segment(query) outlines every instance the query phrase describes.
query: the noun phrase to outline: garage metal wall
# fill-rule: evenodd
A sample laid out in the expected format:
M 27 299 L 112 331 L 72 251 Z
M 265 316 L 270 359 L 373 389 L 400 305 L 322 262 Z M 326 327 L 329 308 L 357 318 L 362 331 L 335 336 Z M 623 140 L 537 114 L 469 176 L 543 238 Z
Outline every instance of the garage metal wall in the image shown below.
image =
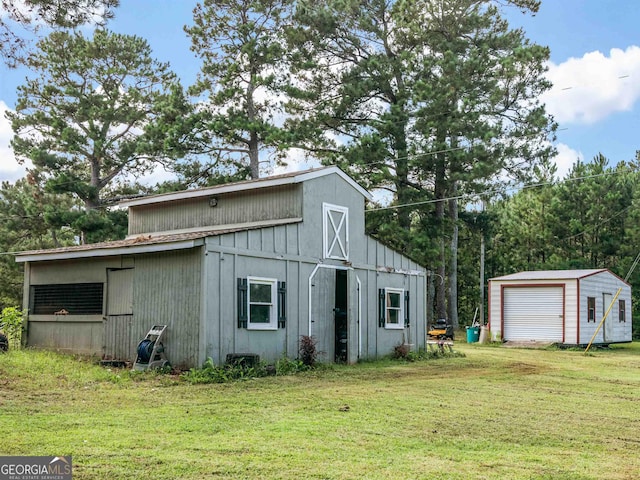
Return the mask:
M 612 338 L 606 338 L 606 342 L 629 342 L 632 338 L 632 321 L 631 314 L 632 310 L 631 287 L 610 272 L 603 272 L 580 280 L 580 322 L 579 343 L 584 344 L 590 341 L 601 319 L 606 308 L 603 301 L 603 293 L 609 293 L 613 297 L 621 286 L 623 289 L 619 297 L 615 301 L 607 322 L 611 321 Z M 596 301 L 596 322 L 588 322 L 587 309 L 587 297 L 594 297 Z M 625 300 L 626 306 L 626 322 L 619 322 L 618 300 Z M 603 327 L 593 341 L 597 343 L 605 342 Z

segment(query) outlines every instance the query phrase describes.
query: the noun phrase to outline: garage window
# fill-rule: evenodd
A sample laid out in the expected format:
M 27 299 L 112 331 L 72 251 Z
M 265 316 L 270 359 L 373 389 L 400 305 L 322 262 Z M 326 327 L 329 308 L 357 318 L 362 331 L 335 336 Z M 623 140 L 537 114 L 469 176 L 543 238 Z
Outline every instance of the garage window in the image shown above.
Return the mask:
M 103 283 L 76 283 L 72 284 L 60 284 L 32 285 L 30 289 L 30 313 L 37 315 L 52 315 L 56 314 L 69 315 L 99 315 L 103 314 Z
M 625 300 L 619 300 L 619 306 L 618 310 L 619 314 L 619 322 L 626 322 L 626 304 Z
M 595 297 L 589 297 L 587 298 L 588 310 L 588 317 L 587 321 L 590 322 L 596 322 L 595 316 L 596 306 L 596 301 Z

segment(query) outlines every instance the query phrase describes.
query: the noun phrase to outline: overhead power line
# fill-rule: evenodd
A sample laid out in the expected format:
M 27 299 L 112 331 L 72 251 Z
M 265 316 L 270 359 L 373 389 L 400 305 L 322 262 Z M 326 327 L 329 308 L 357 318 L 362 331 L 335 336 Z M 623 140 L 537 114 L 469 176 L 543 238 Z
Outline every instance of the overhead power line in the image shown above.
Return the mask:
M 553 181 L 536 183 L 519 186 L 508 187 L 504 189 L 495 188 L 476 193 L 464 194 L 438 199 L 433 199 L 396 205 L 392 205 L 367 209 L 366 208 L 365 213 L 373 211 L 391 210 L 409 207 L 431 204 L 453 200 L 459 200 L 467 198 L 472 199 L 479 197 L 488 196 L 501 193 L 506 190 L 526 189 L 537 188 L 556 184 L 560 184 L 569 182 L 625 173 L 630 173 L 630 169 L 625 171 L 615 171 L 579 177 L 572 177 L 557 181 Z

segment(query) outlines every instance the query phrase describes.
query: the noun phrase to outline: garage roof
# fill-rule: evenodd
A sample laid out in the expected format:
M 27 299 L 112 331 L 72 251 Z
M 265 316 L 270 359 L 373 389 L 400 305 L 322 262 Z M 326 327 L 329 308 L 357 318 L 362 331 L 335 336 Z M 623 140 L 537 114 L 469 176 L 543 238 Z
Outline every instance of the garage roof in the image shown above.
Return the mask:
M 530 271 L 521 272 L 499 277 L 492 278 L 491 280 L 555 280 L 578 279 L 586 277 L 607 271 L 607 269 L 579 269 L 575 270 L 552 270 Z

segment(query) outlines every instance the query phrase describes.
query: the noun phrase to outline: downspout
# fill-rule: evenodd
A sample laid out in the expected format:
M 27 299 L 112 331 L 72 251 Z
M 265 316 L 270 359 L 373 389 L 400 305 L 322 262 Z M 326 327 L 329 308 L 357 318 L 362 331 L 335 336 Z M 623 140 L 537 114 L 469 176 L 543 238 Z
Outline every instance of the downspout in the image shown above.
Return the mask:
M 317 263 L 308 279 L 308 336 L 311 337 L 312 335 L 312 281 L 314 277 L 321 265 Z
M 207 242 L 205 238 L 204 246 L 200 247 L 203 249 L 201 259 L 200 306 L 200 320 L 199 331 L 198 354 L 197 364 L 193 367 L 198 367 L 205 363 L 207 351 L 206 353 L 207 337 L 207 323 L 209 303 L 208 300 L 209 295 L 207 295 L 209 289 L 208 282 L 208 259 Z

